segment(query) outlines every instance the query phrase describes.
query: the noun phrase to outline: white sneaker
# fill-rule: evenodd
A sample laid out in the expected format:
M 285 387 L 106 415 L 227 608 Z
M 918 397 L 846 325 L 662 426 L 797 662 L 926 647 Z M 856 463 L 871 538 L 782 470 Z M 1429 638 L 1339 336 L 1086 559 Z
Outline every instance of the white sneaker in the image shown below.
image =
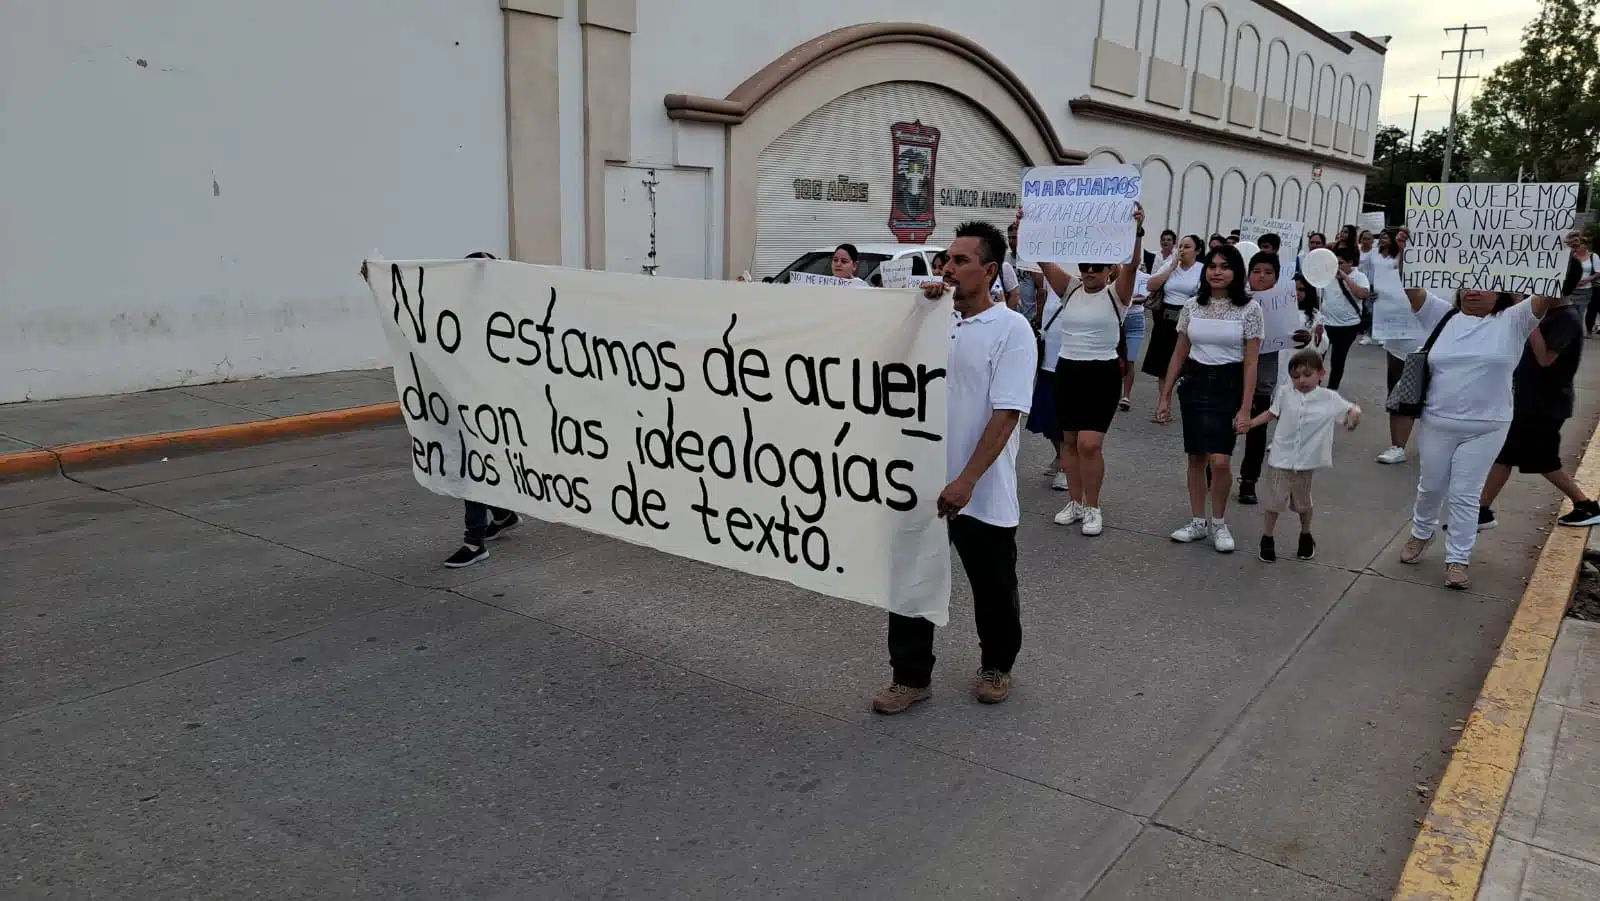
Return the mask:
M 1193 520 L 1170 535 L 1172 541 L 1182 543 L 1190 543 L 1203 540 L 1209 536 L 1210 532 L 1209 525 L 1203 520 Z
M 1053 458 L 1052 461 L 1043 469 L 1043 475 L 1048 476 L 1053 476 L 1062 474 L 1060 470 L 1059 465 Z
M 1051 488 L 1057 491 L 1065 491 L 1069 490 L 1068 476 L 1063 472 L 1056 472 L 1052 481 Z
M 1368 346 L 1372 344 L 1370 336 L 1364 334 L 1359 336 L 1357 343 L 1361 346 Z
M 1104 526 L 1102 513 L 1099 508 L 1085 507 L 1082 510 L 1082 520 L 1081 533 L 1085 536 L 1093 537 L 1102 534 Z
M 1084 518 L 1084 509 L 1076 502 L 1070 502 L 1054 516 L 1054 523 L 1061 526 L 1068 526 L 1078 522 Z
M 1389 465 L 1406 463 L 1408 459 L 1407 451 L 1402 447 L 1391 447 L 1376 457 L 1376 461 L 1381 464 L 1387 464 Z
M 1220 553 L 1232 553 L 1235 549 L 1235 541 L 1227 524 L 1220 524 L 1212 527 L 1214 546 L 1215 550 Z

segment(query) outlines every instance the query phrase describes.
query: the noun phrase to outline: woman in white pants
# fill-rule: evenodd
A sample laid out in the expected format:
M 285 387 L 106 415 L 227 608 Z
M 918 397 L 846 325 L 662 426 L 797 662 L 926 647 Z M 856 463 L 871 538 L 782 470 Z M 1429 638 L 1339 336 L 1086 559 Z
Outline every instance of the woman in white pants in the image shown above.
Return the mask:
M 1463 590 L 1471 586 L 1468 569 L 1478 532 L 1479 503 L 1484 482 L 1505 440 L 1513 414 L 1512 375 L 1528 339 L 1551 303 L 1545 296 L 1523 299 L 1508 293 L 1477 290 L 1460 290 L 1457 311 L 1446 301 L 1419 288 L 1406 291 L 1413 311 L 1434 341 L 1428 356 L 1429 377 L 1418 437 L 1420 468 L 1411 535 L 1400 556 L 1401 563 L 1416 564 L 1435 536 L 1442 508 L 1448 504 L 1449 525 L 1446 559 L 1445 587 Z

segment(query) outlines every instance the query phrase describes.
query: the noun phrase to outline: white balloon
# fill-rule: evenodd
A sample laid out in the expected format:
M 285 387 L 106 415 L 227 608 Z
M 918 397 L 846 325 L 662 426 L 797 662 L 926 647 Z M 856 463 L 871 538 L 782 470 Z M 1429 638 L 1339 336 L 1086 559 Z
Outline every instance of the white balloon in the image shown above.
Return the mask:
M 1337 257 L 1330 249 L 1322 248 L 1307 253 L 1301 261 L 1301 272 L 1307 283 L 1319 289 L 1329 286 L 1336 280 L 1339 270 L 1339 262 Z
M 1236 246 L 1241 255 L 1246 266 L 1248 267 L 1251 259 L 1260 251 L 1260 247 L 1253 242 L 1245 241 L 1241 240 Z

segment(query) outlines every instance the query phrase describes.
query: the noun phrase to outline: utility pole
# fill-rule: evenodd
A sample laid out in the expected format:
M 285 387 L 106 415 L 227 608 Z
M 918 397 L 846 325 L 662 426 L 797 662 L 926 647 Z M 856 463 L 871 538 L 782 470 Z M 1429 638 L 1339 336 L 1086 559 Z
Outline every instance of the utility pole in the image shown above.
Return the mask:
M 1482 56 L 1484 52 L 1481 48 L 1467 49 L 1467 42 L 1470 34 L 1477 31 L 1488 32 L 1488 27 L 1465 25 L 1443 29 L 1447 34 L 1461 32 L 1461 49 L 1440 52 L 1442 58 L 1457 54 L 1457 71 L 1455 76 L 1439 76 L 1439 81 L 1449 80 L 1454 82 L 1454 87 L 1441 176 L 1441 182 L 1449 183 L 1451 177 L 1451 168 L 1456 134 L 1461 82 L 1465 80 L 1476 80 L 1479 76 L 1467 76 L 1463 74 L 1465 61 L 1474 55 Z
M 1412 95 L 1411 97 L 1414 101 L 1414 110 L 1413 121 L 1410 133 L 1410 147 L 1413 152 L 1415 151 L 1415 134 L 1417 129 L 1420 106 L 1420 99 L 1426 99 L 1428 95 Z

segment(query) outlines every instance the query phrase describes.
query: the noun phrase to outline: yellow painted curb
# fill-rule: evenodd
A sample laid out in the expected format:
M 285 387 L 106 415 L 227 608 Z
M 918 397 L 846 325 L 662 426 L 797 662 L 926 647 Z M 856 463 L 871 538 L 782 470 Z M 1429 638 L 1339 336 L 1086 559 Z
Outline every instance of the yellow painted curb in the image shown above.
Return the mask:
M 1466 724 L 1404 868 L 1393 901 L 1475 901 L 1498 823 L 1519 762 L 1521 749 L 1559 628 L 1572 596 L 1590 530 L 1552 527 L 1509 629 Z M 1600 478 L 1600 427 L 1596 427 L 1575 478 L 1591 494 Z
M 400 420 L 401 414 L 397 401 L 263 420 L 71 445 L 0 455 L 0 477 L 29 474 L 69 466 L 109 465 L 159 453 L 176 453 L 224 447 L 245 446 L 269 441 L 346 431 Z

